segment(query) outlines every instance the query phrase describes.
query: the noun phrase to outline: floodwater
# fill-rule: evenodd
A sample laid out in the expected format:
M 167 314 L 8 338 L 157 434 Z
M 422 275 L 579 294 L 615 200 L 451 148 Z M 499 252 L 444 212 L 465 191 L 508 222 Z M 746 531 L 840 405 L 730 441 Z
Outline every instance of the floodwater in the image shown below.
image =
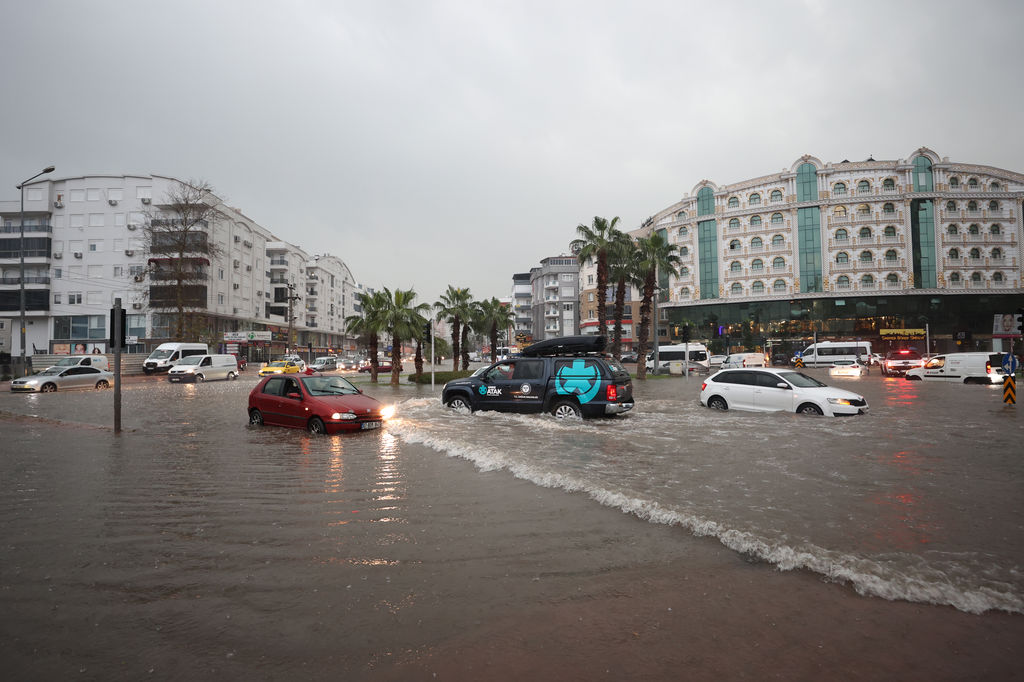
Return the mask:
M 652 380 L 636 385 L 637 409 L 616 419 L 561 423 L 547 415 L 457 414 L 443 408 L 429 388 L 362 385 L 370 395 L 398 404 L 398 417 L 379 432 L 314 438 L 301 431 L 247 425 L 244 400 L 255 379 L 178 386 L 155 380 L 125 385 L 122 435 L 111 434 L 112 391 L 0 396 L 0 528 L 1 653 L 38 677 L 108 677 L 117 671 L 109 652 L 129 640 L 132 654 L 123 654 L 123 675 L 189 679 L 199 658 L 208 677 L 243 656 L 270 678 L 357 652 L 384 657 L 372 634 L 391 627 L 394 651 L 421 640 L 417 628 L 439 636 L 484 618 L 508 576 L 575 575 L 631 565 L 631 557 L 601 558 L 600 548 L 631 532 L 639 555 L 656 539 L 665 555 L 685 556 L 690 535 L 711 536 L 741 556 L 785 569 L 804 568 L 870 597 L 952 606 L 960 611 L 1024 613 L 1023 408 L 1003 406 L 998 388 L 924 383 L 874 377 L 841 380 L 813 370 L 808 373 L 866 395 L 871 413 L 849 419 L 710 411 L 697 403 L 700 378 Z M 466 581 L 464 567 L 487 560 L 505 574 Z M 544 580 L 528 579 L 512 599 L 551 588 Z M 603 508 L 617 509 L 647 524 L 611 521 Z M 539 494 L 541 487 L 566 496 L 563 505 Z M 513 518 L 486 512 L 504 506 L 517 510 Z M 636 527 L 675 529 L 675 534 L 648 533 Z

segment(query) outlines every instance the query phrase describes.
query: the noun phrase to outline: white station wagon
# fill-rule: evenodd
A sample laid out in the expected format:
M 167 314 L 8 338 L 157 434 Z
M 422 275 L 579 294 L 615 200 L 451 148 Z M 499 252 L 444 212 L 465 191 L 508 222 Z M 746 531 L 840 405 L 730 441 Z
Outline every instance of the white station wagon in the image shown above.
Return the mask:
M 791 369 L 759 368 L 724 369 L 707 378 L 701 386 L 700 402 L 707 407 L 724 410 L 731 409 L 755 411 L 782 411 L 831 416 L 849 416 L 868 413 L 868 404 L 862 395 L 827 385 L 812 377 Z

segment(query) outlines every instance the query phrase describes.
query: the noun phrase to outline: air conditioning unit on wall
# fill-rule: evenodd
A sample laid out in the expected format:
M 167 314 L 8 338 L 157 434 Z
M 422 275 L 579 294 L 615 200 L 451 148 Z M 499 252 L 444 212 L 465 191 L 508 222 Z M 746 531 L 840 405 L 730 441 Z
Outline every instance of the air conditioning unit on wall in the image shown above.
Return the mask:
M 141 203 L 145 205 L 149 205 L 151 203 L 151 199 L 147 197 L 144 197 L 140 199 Z
M 74 252 L 73 254 L 74 258 L 79 259 L 81 259 L 83 256 L 82 252 Z
M 53 258 L 57 259 L 61 259 L 63 255 L 63 253 L 61 252 L 57 252 L 53 254 Z
M 108 199 L 108 204 L 111 206 L 116 206 L 118 205 L 118 201 L 115 199 Z
M 132 307 L 137 310 L 142 309 L 142 304 L 140 303 L 133 303 Z
M 127 228 L 130 231 L 134 231 L 137 229 L 137 225 L 133 224 L 129 224 L 128 223 Z
M 130 257 L 133 256 L 134 256 L 134 250 L 133 250 L 128 249 L 124 251 L 125 255 Z

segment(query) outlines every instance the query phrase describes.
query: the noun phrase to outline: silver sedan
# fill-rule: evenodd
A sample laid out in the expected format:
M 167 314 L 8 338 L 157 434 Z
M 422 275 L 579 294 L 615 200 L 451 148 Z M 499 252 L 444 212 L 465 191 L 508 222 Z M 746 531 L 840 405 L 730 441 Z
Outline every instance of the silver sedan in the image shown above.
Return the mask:
M 85 366 L 77 366 L 67 367 L 53 366 L 33 376 L 12 380 L 10 387 L 11 392 L 50 392 L 75 388 L 86 388 L 105 389 L 112 385 L 114 375 L 110 372 L 101 370 L 95 367 Z

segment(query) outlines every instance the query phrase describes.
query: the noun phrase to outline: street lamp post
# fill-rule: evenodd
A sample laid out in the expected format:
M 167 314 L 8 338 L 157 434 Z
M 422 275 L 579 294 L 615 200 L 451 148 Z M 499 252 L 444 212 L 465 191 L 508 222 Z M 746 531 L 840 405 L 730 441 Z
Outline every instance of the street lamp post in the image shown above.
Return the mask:
M 19 243 L 20 261 L 20 355 L 22 376 L 27 375 L 26 347 L 26 300 L 25 277 L 25 249 L 24 245 L 25 233 L 24 186 L 39 176 L 53 172 L 56 168 L 51 165 L 23 182 L 16 187 L 20 192 L 20 239 Z

